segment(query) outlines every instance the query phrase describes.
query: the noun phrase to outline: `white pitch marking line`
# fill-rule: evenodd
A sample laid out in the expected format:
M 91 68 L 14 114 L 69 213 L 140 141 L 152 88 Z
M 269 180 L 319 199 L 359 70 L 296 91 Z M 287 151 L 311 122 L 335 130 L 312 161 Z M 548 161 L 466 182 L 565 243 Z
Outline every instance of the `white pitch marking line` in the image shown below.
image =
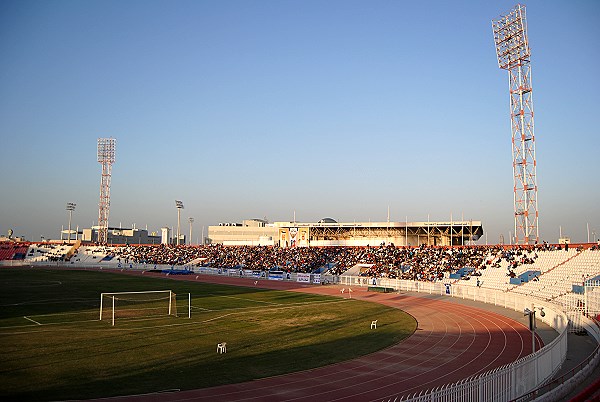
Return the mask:
M 217 296 L 219 297 L 235 299 L 252 302 L 259 303 L 271 304 L 276 305 L 280 305 L 281 303 L 270 302 L 266 301 L 256 300 L 246 298 L 230 296 L 226 296 L 222 295 L 223 296 Z
M 220 316 L 205 320 L 202 322 L 209 322 L 221 319 L 234 314 L 235 313 L 230 313 Z
M 42 324 L 26 316 L 24 316 L 24 318 L 36 324 L 41 326 Z
M 191 308 L 194 309 L 198 309 L 206 311 L 211 311 L 213 310 L 201 307 L 193 306 L 192 304 Z

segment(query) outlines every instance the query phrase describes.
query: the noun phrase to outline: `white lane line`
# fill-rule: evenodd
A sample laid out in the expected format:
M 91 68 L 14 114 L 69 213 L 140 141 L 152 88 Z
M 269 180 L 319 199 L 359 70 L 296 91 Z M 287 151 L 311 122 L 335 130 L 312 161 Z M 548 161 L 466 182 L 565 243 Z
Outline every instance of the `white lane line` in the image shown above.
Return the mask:
M 24 316 L 24 318 L 36 324 L 41 326 L 42 324 L 26 316 Z

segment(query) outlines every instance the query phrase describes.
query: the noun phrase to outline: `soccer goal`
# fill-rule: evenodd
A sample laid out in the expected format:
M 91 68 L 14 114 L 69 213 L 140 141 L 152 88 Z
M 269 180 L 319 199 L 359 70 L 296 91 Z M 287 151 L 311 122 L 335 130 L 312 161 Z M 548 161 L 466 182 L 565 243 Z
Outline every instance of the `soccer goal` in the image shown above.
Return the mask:
M 160 291 L 117 292 L 111 293 L 101 293 L 100 298 L 100 320 L 109 320 L 114 327 L 116 319 L 130 319 L 153 318 L 172 316 L 178 317 L 177 300 L 177 295 L 170 290 L 164 290 Z M 188 294 L 187 315 L 189 319 L 191 310 L 191 296 Z

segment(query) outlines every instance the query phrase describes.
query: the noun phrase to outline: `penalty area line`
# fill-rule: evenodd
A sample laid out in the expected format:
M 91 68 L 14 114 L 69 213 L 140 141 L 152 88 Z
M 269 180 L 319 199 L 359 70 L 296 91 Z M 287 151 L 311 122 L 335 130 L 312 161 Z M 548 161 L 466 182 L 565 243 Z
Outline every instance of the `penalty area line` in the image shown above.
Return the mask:
M 213 296 L 235 299 L 240 300 L 257 303 L 262 303 L 274 305 L 281 305 L 281 303 L 272 302 L 260 300 L 256 300 L 245 298 L 232 296 L 220 295 L 211 295 Z
M 237 313 L 230 313 L 223 315 L 209 319 L 203 321 L 201 322 L 205 323 L 221 319 L 231 315 L 235 314 Z
M 36 324 L 41 326 L 42 324 L 26 316 L 22 317 L 25 318 L 25 319 L 30 321 Z
M 192 305 L 191 308 L 194 309 L 199 309 L 205 311 L 213 311 L 213 310 L 205 308 Z

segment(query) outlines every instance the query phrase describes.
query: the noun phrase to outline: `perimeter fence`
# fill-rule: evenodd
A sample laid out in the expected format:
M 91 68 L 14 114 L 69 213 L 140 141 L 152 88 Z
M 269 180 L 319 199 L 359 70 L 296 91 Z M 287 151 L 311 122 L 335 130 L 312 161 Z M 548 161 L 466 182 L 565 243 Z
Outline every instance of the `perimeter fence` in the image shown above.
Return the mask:
M 349 286 L 373 286 L 400 291 L 407 291 L 440 295 L 471 300 L 495 305 L 522 312 L 526 309 L 544 311 L 544 317 L 538 316 L 540 320 L 556 330 L 559 336 L 539 350 L 514 362 L 485 373 L 467 378 L 461 381 L 407 396 L 390 397 L 389 401 L 449 401 L 453 400 L 468 401 L 508 401 L 517 400 L 538 390 L 540 386 L 548 383 L 559 370 L 566 357 L 567 349 L 568 317 L 559 306 L 549 302 L 518 294 L 490 289 L 439 282 L 420 282 L 396 279 L 378 278 L 374 284 L 370 278 L 354 276 L 341 276 L 341 284 Z

